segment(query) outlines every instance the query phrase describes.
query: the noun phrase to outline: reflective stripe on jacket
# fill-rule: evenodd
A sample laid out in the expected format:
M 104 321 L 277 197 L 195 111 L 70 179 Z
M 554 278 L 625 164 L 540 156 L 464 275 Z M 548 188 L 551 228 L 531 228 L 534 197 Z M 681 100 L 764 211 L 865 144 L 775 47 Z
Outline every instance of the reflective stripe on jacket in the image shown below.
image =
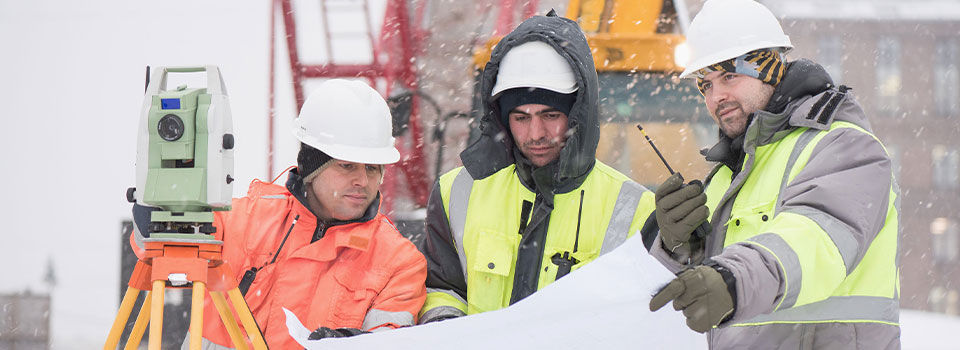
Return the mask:
M 423 256 L 410 241 L 399 234 L 392 223 L 383 214 L 376 214 L 371 220 L 330 226 L 322 238 L 311 243 L 317 228 L 317 219 L 285 187 L 256 181 L 251 186 L 246 197 L 234 199 L 230 212 L 218 212 L 215 218 L 216 236 L 224 241 L 223 256 L 239 280 L 250 267 L 261 268 L 245 296 L 246 301 L 271 348 L 284 349 L 299 347 L 289 335 L 281 307 L 291 310 L 309 328 L 354 328 L 369 330 L 413 325 L 425 298 L 426 263 Z M 207 297 L 205 301 L 203 334 L 206 340 L 229 346 L 231 342 L 211 299 Z M 289 234 L 275 262 L 270 263 L 289 229 Z
M 713 230 L 706 243 L 706 255 L 731 271 L 737 280 L 737 309 L 732 319 L 709 333 L 709 342 L 712 349 L 766 348 L 840 348 L 873 349 L 899 348 L 898 191 L 885 148 L 872 133 L 860 107 L 846 91 L 832 89 L 818 95 L 794 101 L 782 115 L 759 111 L 745 133 L 743 170 L 733 178 L 730 168 L 720 164 L 708 178 L 706 190 Z M 683 269 L 683 257 L 669 257 L 658 240 L 651 252 L 673 270 Z
M 511 165 L 494 174 L 476 181 L 462 168 L 452 170 L 439 179 L 438 186 L 442 204 L 430 208 L 443 211 L 442 216 L 431 212 L 428 216 L 446 219 L 450 237 L 441 237 L 439 232 L 428 230 L 426 255 L 436 264 L 431 266 L 427 299 L 421 314 L 421 323 L 438 318 L 471 314 L 500 309 L 510 304 L 519 243 L 523 201 L 533 202 L 535 194 L 522 185 Z M 555 281 L 558 267 L 551 259 L 554 254 L 568 252 L 580 263 L 572 266 L 574 270 L 619 246 L 639 229 L 653 210 L 653 193 L 597 160 L 594 168 L 580 187 L 570 192 L 555 194 L 543 253 L 539 262 L 538 290 Z M 431 282 L 441 280 L 456 285 L 465 282 L 465 293 L 454 288 L 445 288 L 445 284 Z M 583 190 L 582 214 L 578 215 Z M 579 239 L 575 238 L 579 222 Z

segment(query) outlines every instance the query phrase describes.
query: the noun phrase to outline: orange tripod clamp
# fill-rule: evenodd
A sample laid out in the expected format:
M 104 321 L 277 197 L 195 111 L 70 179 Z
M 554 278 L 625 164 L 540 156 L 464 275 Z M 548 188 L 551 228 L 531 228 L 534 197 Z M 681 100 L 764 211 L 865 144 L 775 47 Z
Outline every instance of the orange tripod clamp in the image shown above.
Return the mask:
M 248 343 L 258 350 L 267 350 L 265 342 L 245 301 L 237 288 L 238 284 L 227 264 L 222 260 L 222 241 L 191 235 L 179 238 L 174 235 L 166 235 L 145 240 L 146 249 L 144 258 L 138 262 L 128 282 L 128 288 L 103 349 L 115 349 L 119 342 L 123 326 L 127 321 L 140 291 L 148 290 L 146 297 L 124 349 L 135 349 L 140 343 L 149 320 L 150 329 L 149 350 L 161 350 L 162 319 L 164 291 L 168 283 L 174 288 L 192 288 L 192 300 L 189 344 L 191 350 L 199 349 L 201 344 L 204 297 L 208 291 L 236 349 L 248 349 Z M 225 291 L 248 336 L 244 336 L 224 296 Z

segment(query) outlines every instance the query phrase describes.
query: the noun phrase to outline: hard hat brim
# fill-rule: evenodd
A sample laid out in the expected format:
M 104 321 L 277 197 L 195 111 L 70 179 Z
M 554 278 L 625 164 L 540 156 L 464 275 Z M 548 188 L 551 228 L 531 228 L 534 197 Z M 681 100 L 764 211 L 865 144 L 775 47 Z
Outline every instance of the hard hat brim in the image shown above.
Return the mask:
M 519 88 L 528 88 L 532 89 L 536 88 L 548 90 L 562 94 L 567 94 L 572 93 L 578 90 L 578 86 L 575 84 L 568 88 L 558 88 L 556 84 L 531 84 L 530 82 L 516 81 L 506 82 L 502 84 L 498 83 L 492 91 L 490 96 L 495 97 L 502 92 L 510 89 Z
M 400 158 L 399 152 L 392 144 L 393 139 L 391 136 L 391 145 L 383 147 L 359 147 L 335 144 L 324 143 L 312 137 L 300 133 L 295 130 L 294 133 L 300 141 L 325 153 L 334 159 L 351 162 L 366 164 L 392 164 L 397 162 Z
M 680 79 L 691 77 L 696 72 L 711 65 L 741 56 L 754 50 L 766 48 L 779 48 L 786 52 L 793 48 L 788 38 L 784 36 L 781 41 L 775 42 L 762 42 L 751 45 L 738 46 L 729 48 L 708 56 L 702 57 L 690 63 L 679 76 Z

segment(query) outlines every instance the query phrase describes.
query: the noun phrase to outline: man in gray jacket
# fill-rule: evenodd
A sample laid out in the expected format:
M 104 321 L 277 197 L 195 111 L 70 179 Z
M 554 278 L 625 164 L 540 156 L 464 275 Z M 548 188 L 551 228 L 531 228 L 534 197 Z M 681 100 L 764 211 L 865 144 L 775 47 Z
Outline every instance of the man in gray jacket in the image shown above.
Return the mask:
M 655 219 L 659 230 L 645 230 L 652 254 L 679 276 L 651 298 L 651 311 L 670 303 L 685 314 L 688 326 L 697 332 L 709 332 L 708 341 L 712 349 L 825 349 L 899 349 L 899 339 L 898 192 L 889 157 L 848 87 L 836 87 L 822 67 L 808 60 L 785 62 L 785 52 L 793 47 L 772 12 L 752 0 L 709 0 L 691 24 L 688 37 L 693 60 L 680 77 L 695 77 L 708 109 L 721 130 L 719 143 L 703 153 L 708 161 L 719 162 L 702 186 L 695 181 L 685 185 L 677 174 L 657 188 Z

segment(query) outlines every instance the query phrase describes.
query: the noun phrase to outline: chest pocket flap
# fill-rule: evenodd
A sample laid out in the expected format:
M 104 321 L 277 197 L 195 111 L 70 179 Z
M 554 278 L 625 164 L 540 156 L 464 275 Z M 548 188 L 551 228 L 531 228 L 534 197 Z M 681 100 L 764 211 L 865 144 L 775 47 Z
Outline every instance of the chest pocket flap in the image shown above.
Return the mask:
M 505 234 L 496 230 L 482 229 L 474 232 L 477 236 L 473 237 L 475 243 L 472 256 L 468 256 L 467 293 L 468 309 L 468 314 L 483 312 L 499 309 L 508 305 L 510 287 L 513 281 L 510 277 L 520 238 L 519 234 Z
M 479 272 L 494 274 L 505 277 L 509 276 L 520 237 L 516 234 L 508 236 L 495 231 L 483 230 L 478 238 L 475 256 L 471 265 L 471 270 Z
M 764 200 L 760 203 L 743 207 L 739 207 L 735 205 L 731 212 L 730 218 L 727 222 L 727 233 L 724 246 L 745 240 L 757 234 L 763 233 L 764 227 L 773 219 L 776 200 L 774 196 L 768 200 Z
M 334 277 L 340 288 L 336 303 L 332 306 L 334 310 L 332 324 L 342 327 L 359 328 L 367 312 L 372 305 L 374 300 L 387 283 L 387 276 L 376 269 L 362 271 L 340 267 L 334 273 Z M 326 292 L 317 293 L 319 295 L 324 295 L 330 292 L 329 288 Z

